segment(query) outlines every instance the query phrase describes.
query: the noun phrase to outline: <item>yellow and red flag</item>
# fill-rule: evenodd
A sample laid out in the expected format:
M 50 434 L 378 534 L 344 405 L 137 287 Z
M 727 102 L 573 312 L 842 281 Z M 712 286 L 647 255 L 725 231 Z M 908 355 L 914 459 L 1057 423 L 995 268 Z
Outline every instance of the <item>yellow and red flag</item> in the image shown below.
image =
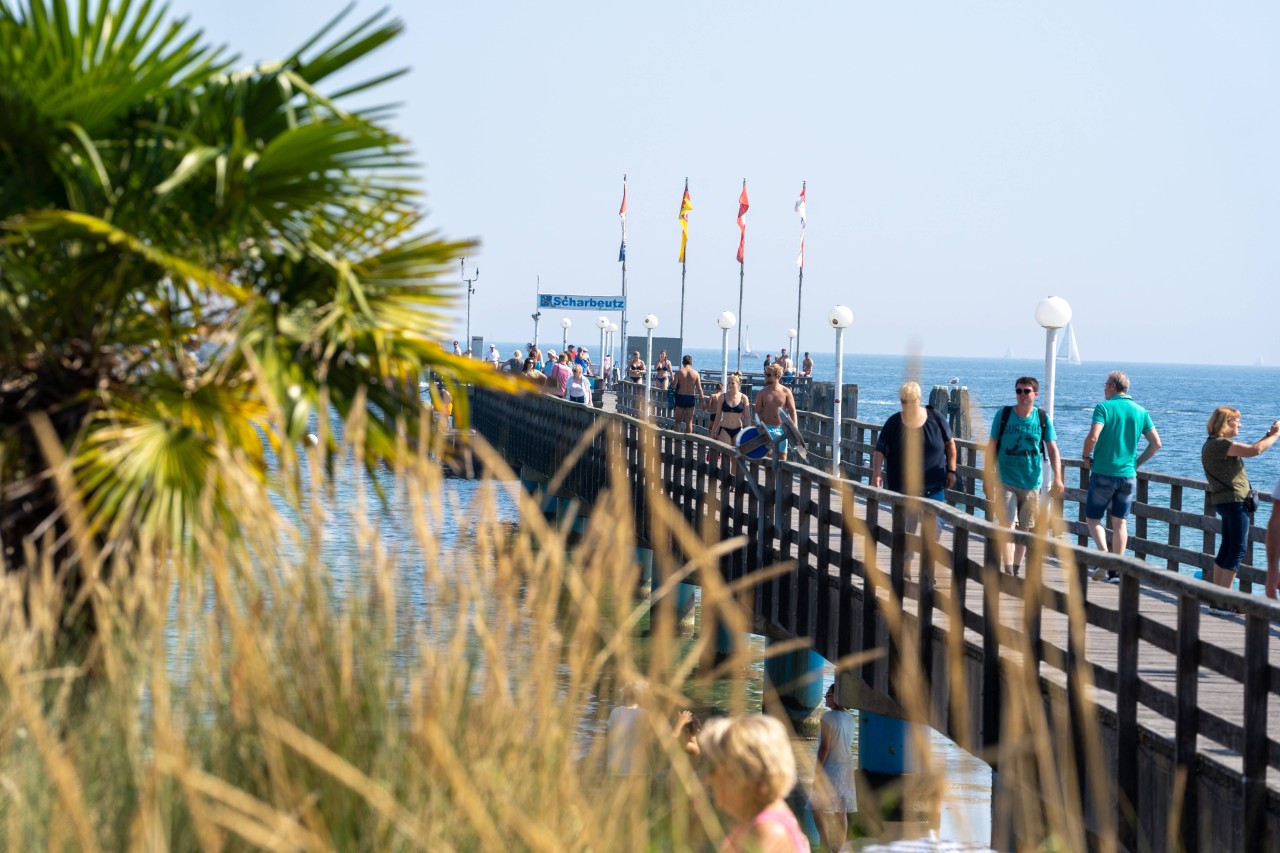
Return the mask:
M 692 209 L 691 201 L 687 179 L 686 179 L 684 191 L 679 213 L 679 219 L 682 232 L 678 262 L 684 265 L 686 258 L 686 249 L 688 234 L 689 213 Z

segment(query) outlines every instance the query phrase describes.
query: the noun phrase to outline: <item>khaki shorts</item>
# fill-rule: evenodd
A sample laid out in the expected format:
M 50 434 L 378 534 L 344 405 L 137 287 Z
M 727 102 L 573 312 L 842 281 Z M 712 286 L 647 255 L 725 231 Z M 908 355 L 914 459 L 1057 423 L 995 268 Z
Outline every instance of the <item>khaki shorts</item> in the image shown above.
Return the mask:
M 1039 490 L 1003 486 L 1003 499 L 1006 517 L 1009 521 L 1013 521 L 1019 529 L 1032 532 L 1035 528 L 1035 521 L 1038 509 L 1039 495 Z

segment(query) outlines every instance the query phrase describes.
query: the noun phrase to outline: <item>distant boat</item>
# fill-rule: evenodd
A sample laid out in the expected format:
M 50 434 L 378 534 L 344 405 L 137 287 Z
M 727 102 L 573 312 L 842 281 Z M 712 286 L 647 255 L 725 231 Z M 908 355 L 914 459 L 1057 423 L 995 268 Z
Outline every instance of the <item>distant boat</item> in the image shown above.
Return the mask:
M 1072 325 L 1068 322 L 1056 358 L 1057 362 L 1064 364 L 1081 365 L 1081 357 Z
M 1007 350 L 1003 357 L 1006 359 L 1011 359 L 1015 358 L 1014 353 L 1012 346 L 1011 345 Z
M 753 352 L 751 346 L 749 338 L 749 326 L 744 326 L 743 337 L 743 344 L 744 350 L 742 354 L 743 357 L 750 358 L 759 359 L 760 355 Z

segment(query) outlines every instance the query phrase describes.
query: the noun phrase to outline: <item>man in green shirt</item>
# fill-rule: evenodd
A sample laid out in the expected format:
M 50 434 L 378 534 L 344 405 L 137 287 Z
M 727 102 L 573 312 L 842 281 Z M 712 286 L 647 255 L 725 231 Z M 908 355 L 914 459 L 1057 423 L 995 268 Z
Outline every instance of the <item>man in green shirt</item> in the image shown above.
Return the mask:
M 1100 550 L 1107 550 L 1103 516 L 1109 506 L 1112 532 L 1111 552 L 1123 555 L 1127 544 L 1127 516 L 1136 485 L 1136 471 L 1160 449 L 1162 443 L 1147 411 L 1133 401 L 1129 393 L 1129 378 L 1122 371 L 1112 371 L 1107 378 L 1104 392 L 1106 399 L 1094 407 L 1091 428 L 1084 441 L 1082 457 L 1090 475 L 1085 511 L 1086 525 Z M 1118 576 L 1099 569 L 1093 579 L 1118 583 Z M 1146 440 L 1146 445 L 1139 456 L 1137 448 L 1139 436 Z
M 1038 395 L 1038 382 L 1034 377 L 1022 376 L 1015 381 L 1016 405 L 1000 409 L 993 420 L 986 457 L 988 484 L 987 492 L 991 497 L 989 514 L 995 514 L 994 506 L 1002 506 L 1005 512 L 1001 518 L 1020 531 L 1033 531 L 1039 514 L 1039 495 L 1043 478 L 1042 454 L 1046 454 L 1053 473 L 1051 494 L 1058 496 L 1064 492 L 1061 462 L 1053 425 L 1045 413 L 1033 407 Z M 1018 576 L 1026 547 L 1021 543 L 1006 546 L 1004 562 L 1014 576 Z

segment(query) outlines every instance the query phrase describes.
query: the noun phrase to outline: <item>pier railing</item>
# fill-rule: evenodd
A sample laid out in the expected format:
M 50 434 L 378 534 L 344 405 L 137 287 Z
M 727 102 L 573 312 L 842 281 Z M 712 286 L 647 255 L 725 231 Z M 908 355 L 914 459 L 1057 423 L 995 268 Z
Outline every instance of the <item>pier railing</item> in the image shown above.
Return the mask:
M 796 570 L 756 586 L 752 606 L 761 633 L 809 639 L 815 651 L 833 662 L 867 649 L 885 649 L 888 653 L 861 666 L 862 681 L 904 707 L 907 718 L 926 722 L 1009 773 L 995 778 L 1017 779 L 1016 766 L 1001 767 L 996 745 L 1022 724 L 1008 721 L 1010 682 L 1036 683 L 1050 712 L 1052 745 L 1065 779 L 1074 779 L 1090 832 L 1115 831 L 1123 849 L 1257 850 L 1280 832 L 1280 796 L 1267 775 L 1280 773 L 1280 721 L 1272 724 L 1268 706 L 1280 689 L 1280 667 L 1272 660 L 1271 635 L 1280 629 L 1280 610 L 1259 597 L 1240 595 L 1143 562 L 1073 545 L 1065 540 L 1012 532 L 958 508 L 910 498 L 794 463 L 730 463 L 730 455 L 711 439 L 652 428 L 634 417 L 604 413 L 550 398 L 477 392 L 472 407 L 475 428 L 520 466 L 555 475 L 596 419 L 608 419 L 567 471 L 563 488 L 589 508 L 610 481 L 610 466 L 624 465 L 633 502 L 637 535 L 652 547 L 679 547 L 672 542 L 654 543 L 648 501 L 660 492 L 709 543 L 743 534 L 750 544 L 721 558 L 720 571 L 730 581 L 790 560 Z M 1000 571 L 1002 548 L 1018 540 L 1030 549 L 1025 578 Z M 1098 791 L 1086 769 L 1090 744 L 1100 745 L 1112 788 Z M 1119 572 L 1119 588 L 1087 581 L 1099 567 Z M 913 678 L 920 701 L 909 704 L 899 695 L 902 675 Z M 1152 475 L 1146 481 L 1189 491 L 1186 481 Z M 1201 615 L 1203 605 L 1237 609 L 1238 616 Z M 935 516 L 947 526 L 946 536 L 935 533 Z M 997 786 L 996 796 L 1021 797 Z
M 1139 560 L 1158 560 L 1171 572 L 1190 566 L 1210 574 L 1221 533 L 1221 522 L 1212 508 L 1208 481 L 1139 469 L 1135 497 L 1131 510 L 1134 520 L 1128 547 Z M 983 483 L 987 442 L 957 439 L 957 489 L 947 491 L 947 503 L 969 514 L 990 518 Z M 871 460 L 882 424 L 844 418 L 841 427 L 842 474 L 853 481 L 870 483 Z M 1062 455 L 1067 488 L 1062 500 L 1067 533 L 1080 545 L 1090 544 L 1083 516 L 1090 473 L 1080 459 Z M 1265 584 L 1265 523 L 1259 524 L 1257 519 L 1268 517 L 1260 511 L 1251 522 L 1244 558 L 1237 574 L 1241 592 L 1252 593 L 1255 585 Z M 812 465 L 830 471 L 834 427 L 831 416 L 800 410 L 798 424 L 808 443 Z M 618 383 L 617 406 L 618 412 L 638 417 L 644 388 L 632 383 Z M 651 410 L 656 425 L 667 428 L 673 424 L 665 393 L 654 391 Z M 695 411 L 695 430 L 706 436 L 711 419 L 709 413 Z M 1274 505 L 1274 496 L 1260 491 L 1261 503 Z

